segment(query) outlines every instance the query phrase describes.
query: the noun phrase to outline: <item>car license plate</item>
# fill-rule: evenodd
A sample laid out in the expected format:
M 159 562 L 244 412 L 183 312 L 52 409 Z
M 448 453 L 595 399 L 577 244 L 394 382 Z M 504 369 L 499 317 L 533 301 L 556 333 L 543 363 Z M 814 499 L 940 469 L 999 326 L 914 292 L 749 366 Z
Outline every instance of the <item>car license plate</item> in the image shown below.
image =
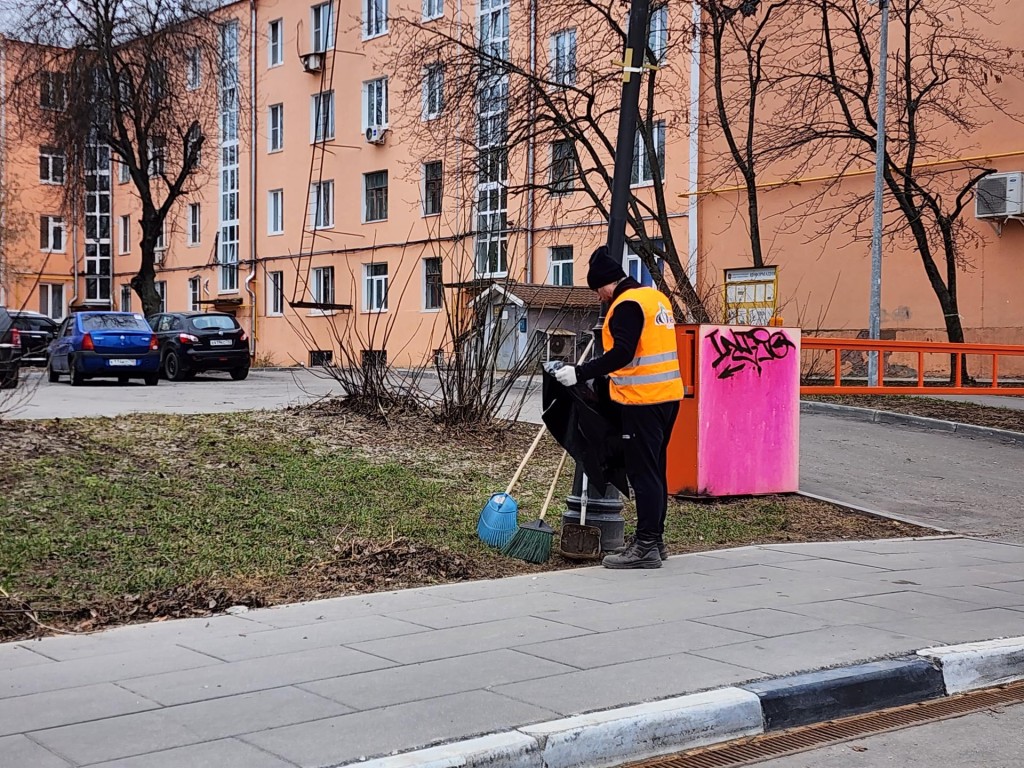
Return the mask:
M 233 343 L 232 340 L 225 340 L 215 339 L 210 342 L 212 346 L 229 346 Z
M 133 367 L 136 365 L 137 361 L 133 359 L 110 359 L 107 364 L 112 367 Z

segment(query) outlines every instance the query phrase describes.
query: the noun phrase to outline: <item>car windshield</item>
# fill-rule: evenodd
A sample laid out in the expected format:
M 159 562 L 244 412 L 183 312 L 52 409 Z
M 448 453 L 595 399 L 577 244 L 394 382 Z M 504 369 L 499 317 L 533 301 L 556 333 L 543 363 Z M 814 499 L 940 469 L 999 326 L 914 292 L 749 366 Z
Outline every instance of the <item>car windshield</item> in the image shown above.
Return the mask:
M 119 331 L 132 330 L 151 331 L 150 327 L 142 315 L 133 314 L 110 313 L 112 314 L 98 314 L 86 315 L 81 318 L 82 329 L 86 331 L 102 331 L 106 330 Z
M 233 330 L 238 327 L 232 317 L 220 315 L 204 315 L 191 318 L 192 325 L 199 330 L 205 330 L 209 329 L 220 330 Z

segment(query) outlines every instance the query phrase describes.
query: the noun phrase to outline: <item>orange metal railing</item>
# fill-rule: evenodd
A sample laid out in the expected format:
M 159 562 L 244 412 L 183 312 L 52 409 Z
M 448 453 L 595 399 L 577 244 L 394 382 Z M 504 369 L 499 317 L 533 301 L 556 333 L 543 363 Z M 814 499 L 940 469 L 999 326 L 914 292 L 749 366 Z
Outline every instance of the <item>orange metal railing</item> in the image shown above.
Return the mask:
M 804 358 L 804 382 L 801 387 L 801 394 L 988 394 L 1024 396 L 1024 346 L 883 340 L 828 338 L 805 336 L 800 340 Z M 883 374 L 878 386 L 870 386 L 859 381 L 866 381 L 865 365 L 870 352 L 879 353 L 879 367 Z M 926 356 L 939 355 L 945 356 L 944 370 L 926 372 Z M 1005 376 L 1001 386 L 999 377 L 1001 370 L 1012 369 L 1013 382 L 1008 382 Z M 965 381 L 964 369 L 973 380 Z

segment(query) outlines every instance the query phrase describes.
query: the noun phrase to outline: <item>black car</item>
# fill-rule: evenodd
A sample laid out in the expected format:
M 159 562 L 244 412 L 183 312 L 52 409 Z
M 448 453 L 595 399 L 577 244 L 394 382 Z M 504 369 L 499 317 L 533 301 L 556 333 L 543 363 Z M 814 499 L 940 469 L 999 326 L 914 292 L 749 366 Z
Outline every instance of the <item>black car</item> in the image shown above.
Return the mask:
M 249 375 L 250 357 L 247 336 L 235 319 L 229 314 L 210 312 L 181 312 L 160 314 L 150 317 L 149 321 L 159 340 L 163 373 L 170 381 L 180 381 L 193 377 L 196 373 L 208 371 L 228 371 L 233 380 L 243 380 Z
M 12 316 L 4 307 L 0 306 L 0 389 L 15 389 L 19 384 L 21 348 L 20 331 L 14 324 Z
M 22 353 L 21 360 L 21 365 L 46 367 L 49 345 L 57 335 L 58 323 L 47 316 L 37 312 L 12 310 L 10 313 L 13 319 L 14 327 L 20 331 Z

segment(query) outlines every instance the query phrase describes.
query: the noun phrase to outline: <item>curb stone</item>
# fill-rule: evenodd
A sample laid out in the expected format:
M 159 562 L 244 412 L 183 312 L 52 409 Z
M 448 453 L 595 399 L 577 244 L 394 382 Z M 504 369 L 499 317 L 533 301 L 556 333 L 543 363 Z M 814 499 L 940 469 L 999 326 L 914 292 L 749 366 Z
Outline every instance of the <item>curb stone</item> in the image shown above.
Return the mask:
M 337 768 L 605 768 L 785 729 L 943 697 L 1024 679 L 1024 637 L 922 649 L 912 656 L 800 674 L 560 719 L 448 744 L 360 762 L 341 764 Z
M 909 517 L 862 506 L 849 502 L 801 490 L 797 490 L 797 495 L 807 498 L 827 503 L 840 508 L 879 518 L 886 519 L 934 531 L 944 536 L 957 536 L 955 530 L 939 527 L 932 523 Z
M 815 413 L 831 415 L 872 423 L 909 426 L 951 433 L 974 439 L 989 439 L 1024 445 L 1024 433 L 955 422 L 887 411 L 813 401 L 800 401 L 800 413 Z

